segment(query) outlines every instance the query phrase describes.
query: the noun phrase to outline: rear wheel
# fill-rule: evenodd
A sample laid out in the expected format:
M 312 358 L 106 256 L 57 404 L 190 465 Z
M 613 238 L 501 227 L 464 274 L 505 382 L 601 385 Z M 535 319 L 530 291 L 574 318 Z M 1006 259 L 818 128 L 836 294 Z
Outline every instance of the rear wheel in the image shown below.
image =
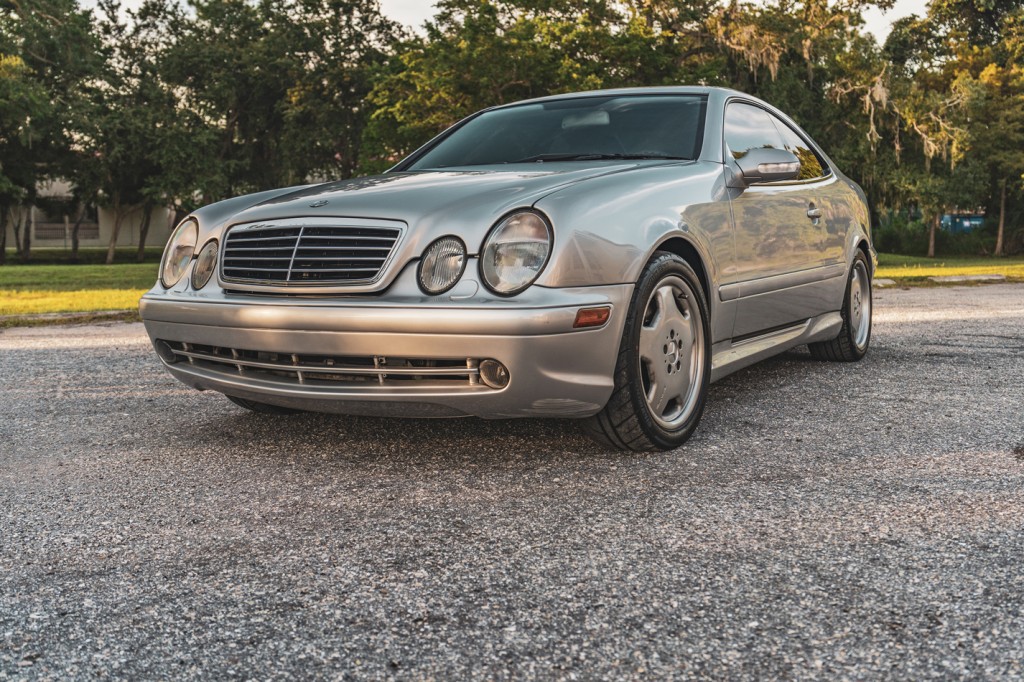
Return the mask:
M 704 409 L 710 375 L 710 321 L 707 305 L 699 279 L 690 265 L 676 254 L 659 252 L 646 267 L 635 288 L 624 329 L 615 371 L 615 384 L 612 396 L 603 410 L 586 422 L 585 430 L 595 441 L 613 448 L 638 451 L 671 449 L 682 445 L 695 430 Z
M 863 358 L 868 349 L 870 342 L 872 319 L 872 292 L 867 257 L 858 249 L 849 273 L 847 287 L 841 312 L 843 324 L 838 336 L 832 340 L 807 344 L 814 359 L 842 362 L 855 362 Z
M 263 414 L 288 415 L 301 413 L 301 410 L 272 405 L 224 394 L 230 401 L 244 408 L 257 413 Z

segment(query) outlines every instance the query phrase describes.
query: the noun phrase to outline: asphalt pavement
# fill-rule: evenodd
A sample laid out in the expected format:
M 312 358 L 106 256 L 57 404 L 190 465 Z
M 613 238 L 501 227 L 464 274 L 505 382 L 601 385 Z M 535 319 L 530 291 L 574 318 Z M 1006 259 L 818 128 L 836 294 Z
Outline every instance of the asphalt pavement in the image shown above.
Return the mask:
M 408 421 L 314 415 L 274 417 L 251 415 L 216 394 L 194 392 L 163 372 L 139 324 L 25 328 L 0 331 L 0 678 L 237 679 L 643 679 L 683 678 L 1020 679 L 1024 670 L 1024 285 L 878 290 L 872 349 L 860 364 L 822 364 L 799 349 L 714 384 L 703 422 L 691 442 L 675 452 L 638 455 L 606 452 L 579 435 L 572 421 Z

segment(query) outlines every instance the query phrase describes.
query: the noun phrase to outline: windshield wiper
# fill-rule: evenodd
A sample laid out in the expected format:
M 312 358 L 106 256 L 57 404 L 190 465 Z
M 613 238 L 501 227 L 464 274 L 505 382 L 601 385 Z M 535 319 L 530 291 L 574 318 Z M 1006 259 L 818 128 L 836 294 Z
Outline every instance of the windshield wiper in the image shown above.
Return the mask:
M 560 161 L 612 160 L 692 160 L 685 157 L 654 154 L 595 153 L 579 154 L 569 154 L 547 153 L 532 156 L 505 163 L 553 162 Z

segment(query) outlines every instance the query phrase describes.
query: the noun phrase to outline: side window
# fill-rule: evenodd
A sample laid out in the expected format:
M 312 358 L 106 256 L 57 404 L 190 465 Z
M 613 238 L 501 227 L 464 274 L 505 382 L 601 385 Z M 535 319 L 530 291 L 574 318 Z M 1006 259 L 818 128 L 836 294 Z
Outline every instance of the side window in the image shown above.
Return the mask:
M 815 151 L 788 125 L 774 116 L 770 116 L 782 136 L 786 149 L 796 155 L 800 161 L 801 167 L 798 180 L 803 180 L 824 177 L 827 173 L 827 165 L 820 159 Z
M 780 149 L 784 148 L 781 136 L 765 110 L 746 104 L 735 102 L 729 104 L 726 110 L 724 136 L 728 152 L 736 159 L 743 157 L 749 150 L 757 148 L 771 148 Z

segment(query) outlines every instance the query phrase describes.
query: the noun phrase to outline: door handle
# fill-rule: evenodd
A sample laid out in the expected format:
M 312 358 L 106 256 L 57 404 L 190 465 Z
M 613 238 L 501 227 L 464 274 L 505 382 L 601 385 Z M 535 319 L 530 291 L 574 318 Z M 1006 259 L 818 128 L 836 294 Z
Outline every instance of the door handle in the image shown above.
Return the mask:
M 822 217 L 822 211 L 820 208 L 816 208 L 813 204 L 808 209 L 806 213 L 807 217 L 811 219 L 816 221 Z

